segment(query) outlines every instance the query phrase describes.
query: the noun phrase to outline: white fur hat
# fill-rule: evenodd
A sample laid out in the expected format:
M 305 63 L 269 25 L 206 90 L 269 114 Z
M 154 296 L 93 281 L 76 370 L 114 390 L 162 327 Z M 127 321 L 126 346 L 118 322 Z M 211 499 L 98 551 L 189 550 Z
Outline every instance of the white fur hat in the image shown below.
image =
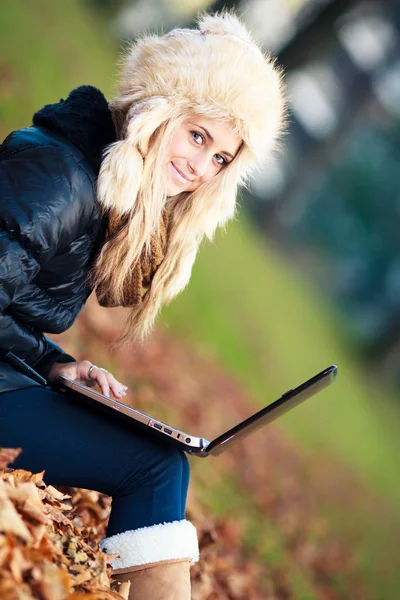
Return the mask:
M 265 56 L 244 25 L 231 12 L 218 15 L 205 15 L 199 18 L 199 29 L 176 29 L 162 36 L 147 36 L 132 45 L 122 61 L 117 94 L 112 103 L 113 109 L 124 117 L 120 133 L 121 140 L 109 148 L 107 161 L 100 174 L 99 198 L 105 208 L 113 208 L 122 214 L 131 209 L 133 199 L 139 189 L 143 163 L 151 136 L 158 127 L 172 118 L 195 113 L 205 117 L 227 120 L 245 143 L 237 179 L 242 180 L 247 174 L 249 166 L 262 161 L 273 148 L 283 125 L 285 104 L 281 71 L 270 56 Z M 120 189 L 119 201 L 109 192 L 112 187 Z M 127 165 L 133 176 L 127 178 Z M 125 187 L 126 193 L 120 188 Z

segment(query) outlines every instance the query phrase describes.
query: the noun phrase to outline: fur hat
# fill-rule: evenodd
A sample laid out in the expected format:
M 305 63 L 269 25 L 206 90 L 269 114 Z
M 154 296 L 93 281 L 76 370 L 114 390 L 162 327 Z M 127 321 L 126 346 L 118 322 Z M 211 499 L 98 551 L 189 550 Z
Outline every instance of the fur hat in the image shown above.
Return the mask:
M 242 156 L 242 168 L 238 178 L 244 178 L 248 172 L 247 165 L 260 163 L 273 148 L 282 129 L 285 107 L 281 69 L 277 68 L 273 59 L 263 54 L 244 25 L 232 14 L 226 13 L 219 15 L 205 15 L 199 19 L 199 29 L 176 29 L 162 36 L 147 36 L 131 46 L 123 60 L 117 94 L 112 103 L 121 141 L 114 144 L 110 151 L 108 176 L 103 172 L 100 177 L 99 196 L 105 207 L 117 209 L 120 214 L 130 210 L 140 184 L 140 178 L 150 139 L 155 130 L 172 118 L 194 114 L 230 122 L 243 141 L 245 147 Z M 111 181 L 119 188 L 124 178 L 126 193 L 120 194 L 117 203 L 115 196 L 109 192 Z M 132 176 L 128 178 L 125 168 L 129 166 Z

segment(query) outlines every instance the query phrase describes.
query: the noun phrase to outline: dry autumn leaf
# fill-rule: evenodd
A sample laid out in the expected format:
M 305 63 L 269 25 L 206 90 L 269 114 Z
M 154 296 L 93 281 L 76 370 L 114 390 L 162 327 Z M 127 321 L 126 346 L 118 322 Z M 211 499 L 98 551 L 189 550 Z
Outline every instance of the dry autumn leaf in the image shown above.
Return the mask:
M 121 600 L 123 597 L 110 588 L 111 567 L 106 562 L 112 558 L 102 553 L 96 543 L 89 544 L 84 540 L 87 530 L 77 528 L 72 521 L 71 504 L 63 502 L 70 497 L 51 486 L 46 486 L 43 480 L 44 473 L 32 474 L 23 470 L 5 471 L 8 460 L 18 455 L 17 451 L 0 449 L 0 464 L 4 466 L 0 483 L 0 600 L 65 600 L 75 597 Z
M 13 462 L 21 452 L 23 450 L 19 448 L 15 449 L 5 448 L 1 448 L 0 457 L 0 472 L 2 472 L 7 468 L 8 464 Z
M 26 541 L 32 540 L 31 534 L 18 513 L 14 505 L 7 495 L 7 490 L 5 487 L 6 484 L 0 480 L 0 532 L 5 533 L 12 533 Z

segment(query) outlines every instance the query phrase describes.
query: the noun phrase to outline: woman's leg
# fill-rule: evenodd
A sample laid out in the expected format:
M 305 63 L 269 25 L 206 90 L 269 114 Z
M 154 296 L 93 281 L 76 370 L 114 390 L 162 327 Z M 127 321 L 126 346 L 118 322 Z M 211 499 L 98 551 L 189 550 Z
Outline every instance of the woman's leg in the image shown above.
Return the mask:
M 189 475 L 188 461 L 183 453 L 136 430 L 116 417 L 86 404 L 69 395 L 35 387 L 0 395 L 0 445 L 8 447 L 20 447 L 24 450 L 12 466 L 36 472 L 46 471 L 44 479 L 47 483 L 94 489 L 112 496 L 112 507 L 106 539 L 100 543 L 106 553 L 118 553 L 119 557 L 112 561 L 116 581 L 129 581 L 131 585 L 129 599 L 156 600 L 190 600 L 190 564 L 198 559 L 198 543 L 195 528 L 184 517 Z
M 130 511 L 135 511 L 135 522 L 131 529 L 167 522 L 184 520 L 185 516 L 186 499 L 189 481 L 189 465 L 185 454 L 175 448 L 154 442 L 152 438 L 139 433 L 140 443 L 136 440 L 134 445 L 127 449 L 119 486 L 113 490 L 112 512 L 110 516 L 107 533 L 109 536 L 127 529 L 125 515 Z M 131 464 L 141 465 L 133 469 Z
M 0 395 L 0 446 L 21 447 L 23 451 L 13 466 L 36 472 L 45 470 L 45 481 L 50 484 L 80 487 L 97 490 L 112 496 L 112 508 L 107 534 L 111 536 L 121 532 L 184 519 L 189 473 L 188 461 L 184 454 L 171 446 L 161 443 L 118 419 L 72 397 L 68 394 L 55 392 L 44 388 L 33 387 Z

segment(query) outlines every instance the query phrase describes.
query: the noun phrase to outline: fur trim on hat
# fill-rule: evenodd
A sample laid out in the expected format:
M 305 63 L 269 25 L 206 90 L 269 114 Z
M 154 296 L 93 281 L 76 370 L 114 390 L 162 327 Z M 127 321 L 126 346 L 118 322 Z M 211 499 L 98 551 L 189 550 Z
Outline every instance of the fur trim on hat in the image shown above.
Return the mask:
M 150 137 L 163 123 L 179 115 L 197 114 L 205 117 L 229 121 L 249 151 L 240 176 L 247 176 L 246 165 L 262 161 L 267 153 L 273 149 L 283 126 L 285 104 L 281 71 L 270 56 L 264 54 L 252 40 L 249 32 L 236 16 L 227 13 L 220 15 L 204 15 L 199 21 L 199 29 L 175 29 L 163 36 L 147 36 L 131 46 L 123 60 L 118 91 L 112 105 L 127 115 L 121 141 L 109 148 L 99 179 L 99 198 L 105 208 L 113 207 L 122 214 L 131 208 L 140 185 L 142 159 L 146 154 Z
M 114 570 L 144 565 L 167 560 L 189 559 L 193 563 L 199 561 L 199 549 L 196 529 L 188 520 L 181 520 L 128 531 L 103 539 L 100 543 L 101 550 L 108 554 L 120 554 L 119 558 L 112 559 L 111 564 Z
M 98 198 L 105 209 L 114 209 L 118 214 L 122 215 L 132 210 L 140 187 L 143 168 L 143 159 L 147 153 L 151 136 L 158 127 L 169 118 L 171 111 L 169 103 L 163 98 L 152 98 L 131 107 L 126 116 L 125 126 L 123 132 L 124 137 L 119 141 L 109 146 L 105 153 L 97 184 Z
M 193 111 L 207 117 L 231 121 L 252 153 L 255 160 L 259 159 L 258 153 L 264 153 L 272 148 L 281 129 L 284 109 L 282 74 L 271 57 L 263 54 L 259 47 L 253 42 L 245 26 L 232 13 L 213 16 L 205 15 L 199 20 L 199 30 L 177 29 L 161 37 L 147 36 L 131 47 L 123 64 L 117 101 L 122 106 L 131 106 L 153 97 L 163 97 L 173 105 L 180 104 L 183 112 Z

